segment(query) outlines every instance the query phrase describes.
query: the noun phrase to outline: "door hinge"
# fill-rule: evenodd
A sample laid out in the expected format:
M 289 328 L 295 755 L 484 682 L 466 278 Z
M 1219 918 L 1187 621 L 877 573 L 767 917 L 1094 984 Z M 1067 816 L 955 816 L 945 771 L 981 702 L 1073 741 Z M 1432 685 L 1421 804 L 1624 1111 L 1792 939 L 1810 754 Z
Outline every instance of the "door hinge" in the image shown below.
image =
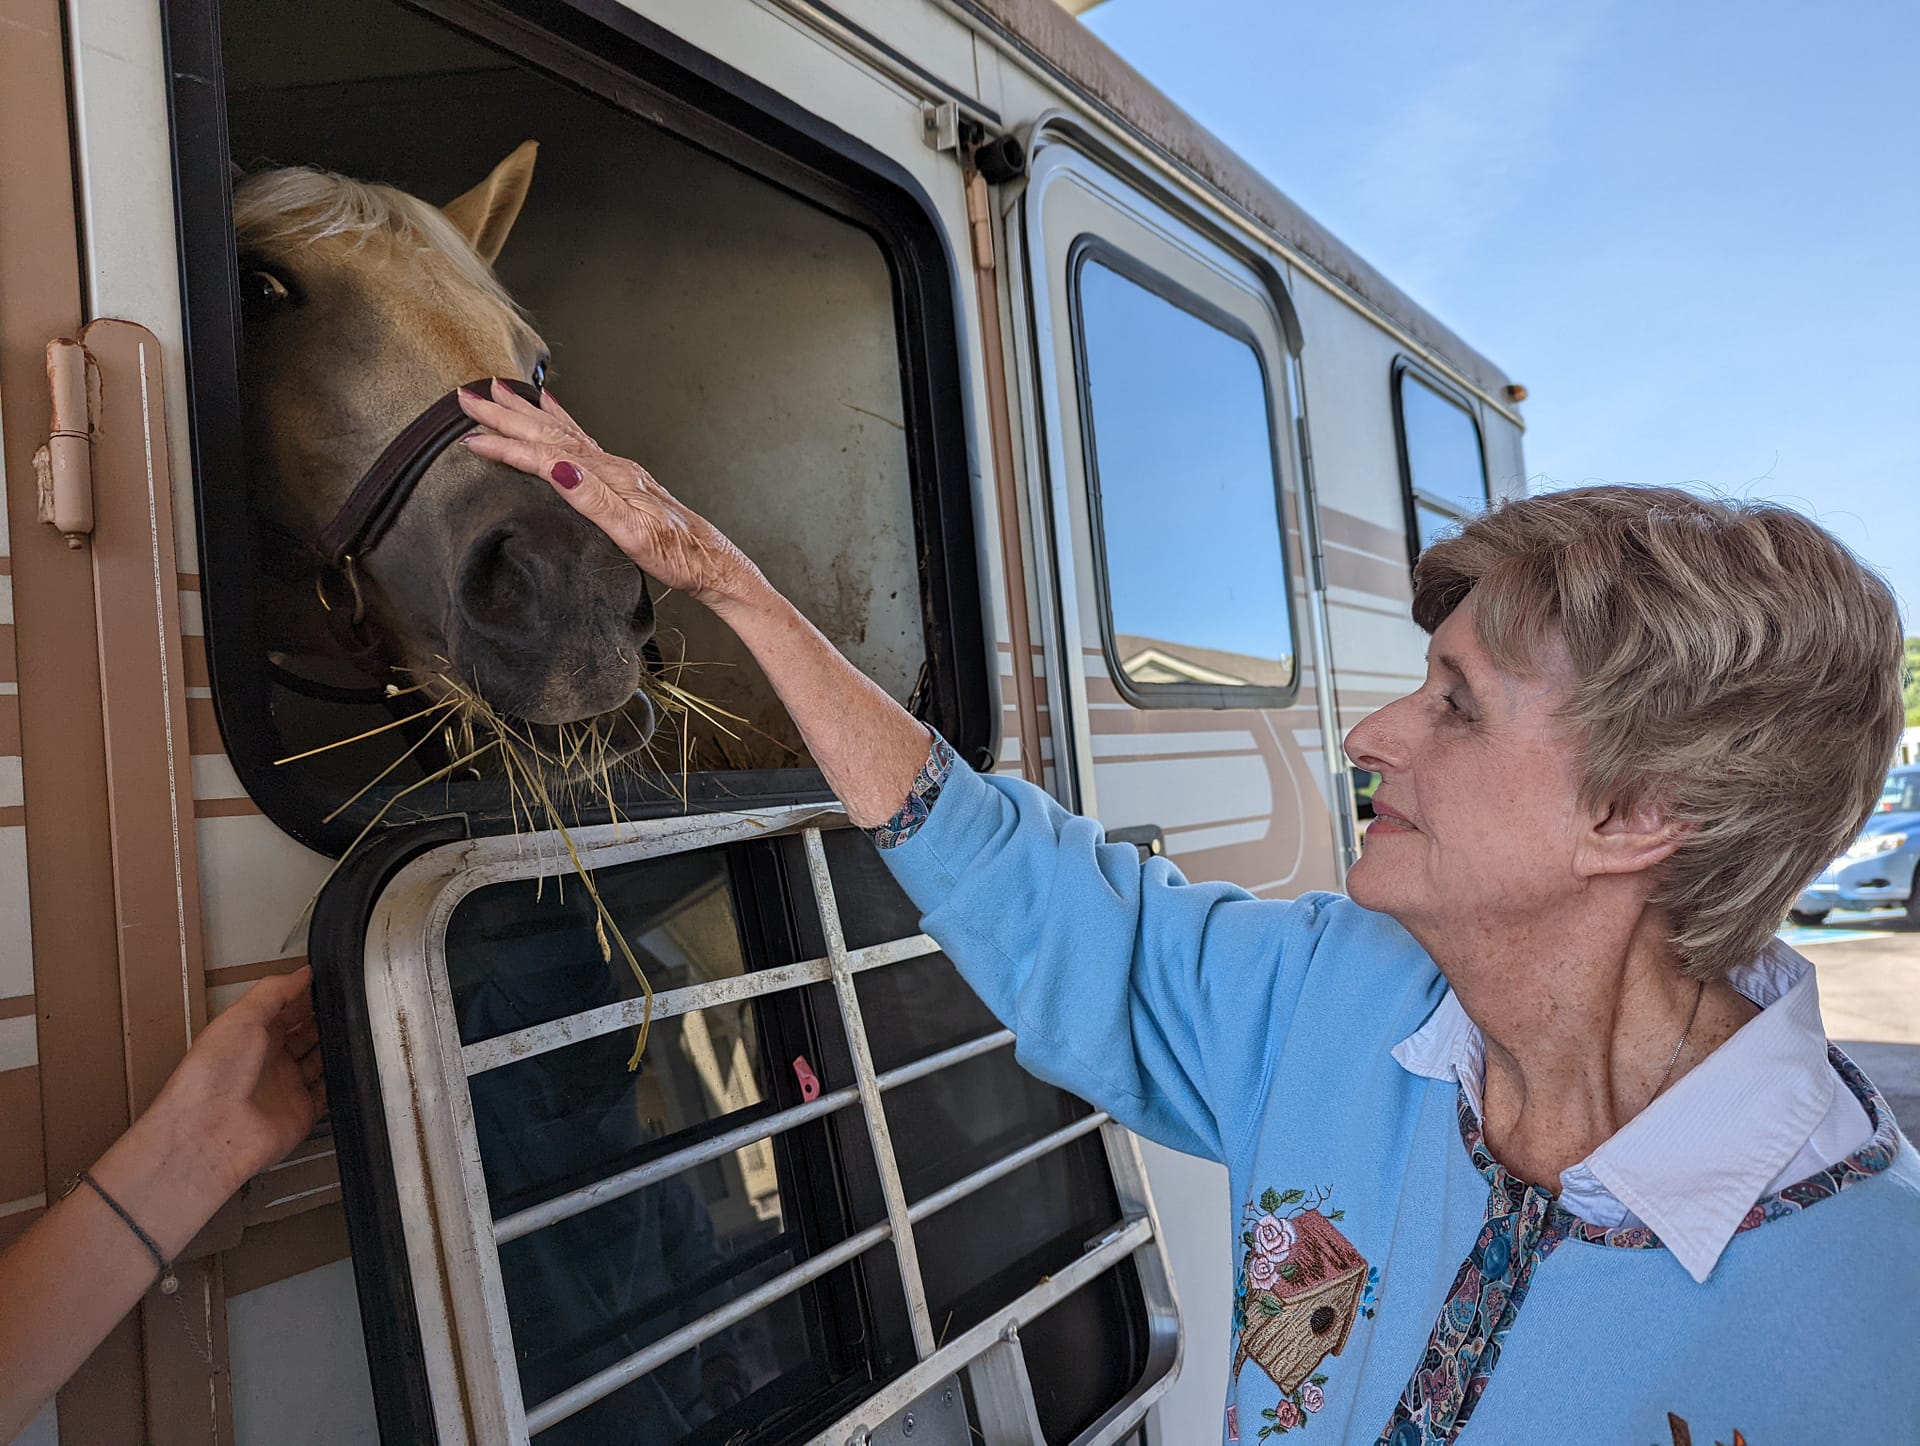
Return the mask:
M 91 468 L 92 432 L 98 392 L 98 373 L 81 341 L 59 338 L 47 343 L 47 371 L 51 404 L 50 439 L 34 454 L 39 519 L 62 533 L 70 549 L 79 549 L 95 528 Z

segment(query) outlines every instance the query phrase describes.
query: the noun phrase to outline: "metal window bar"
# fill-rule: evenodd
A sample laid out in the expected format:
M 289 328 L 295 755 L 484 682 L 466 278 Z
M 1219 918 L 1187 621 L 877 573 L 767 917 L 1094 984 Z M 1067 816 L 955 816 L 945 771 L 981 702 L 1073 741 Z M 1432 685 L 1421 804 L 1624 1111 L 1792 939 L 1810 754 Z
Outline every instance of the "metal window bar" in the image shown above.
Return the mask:
M 495 1221 L 496 1241 L 503 1244 L 652 1185 L 697 1166 L 835 1112 L 860 1098 L 856 1086 L 845 1086 L 806 1103 L 739 1126 L 707 1140 L 602 1179 Z M 882 1092 L 1013 1043 L 1012 1033 L 1003 1029 L 925 1057 L 876 1077 Z
M 589 849 L 596 867 L 725 842 L 769 827 L 801 832 L 828 949 L 827 958 L 691 986 L 655 997 L 656 1018 L 822 982 L 833 983 L 854 1063 L 856 1082 L 815 1101 L 759 1120 L 495 1222 L 489 1216 L 465 1090 L 450 1098 L 466 1187 L 466 1213 L 476 1231 L 486 1334 L 500 1369 L 511 1372 L 511 1329 L 498 1287 L 498 1246 L 709 1160 L 860 1101 L 887 1207 L 887 1218 L 528 1410 L 507 1381 L 497 1401 L 528 1435 L 542 1431 L 890 1238 L 912 1318 L 918 1362 L 847 1417 L 880 1421 L 995 1347 L 1017 1339 L 1017 1328 L 1132 1255 L 1166 1300 L 1148 1306 L 1168 1335 L 1176 1328 L 1152 1215 L 1129 1140 L 1097 1111 L 911 1204 L 906 1201 L 884 1116 L 884 1092 L 1013 1043 L 1011 1031 L 996 1031 L 888 1071 L 875 1072 L 854 985 L 855 974 L 938 951 L 924 934 L 848 951 L 819 827 L 823 811 L 794 809 L 670 827 L 638 841 L 607 829 L 607 844 Z M 934 1342 L 913 1245 L 913 1226 L 1026 1165 L 1096 1131 L 1102 1131 L 1126 1218 L 1077 1260 L 952 1342 Z M 446 1087 L 507 1063 L 638 1024 L 641 1001 L 630 1001 L 506 1035 L 442 1051 Z M 433 938 L 444 940 L 444 924 L 461 898 L 490 882 L 540 871 L 504 858 L 462 870 L 432 902 Z M 1111 1442 L 1172 1377 L 1165 1367 L 1119 1404 L 1080 1438 L 1091 1443 Z M 453 1034 L 443 978 L 432 978 L 430 992 L 442 1003 L 441 1039 Z
M 646 1012 L 645 1000 L 638 997 L 465 1045 L 461 1055 L 469 1077 L 539 1054 L 638 1026 Z M 832 974 L 832 959 L 823 957 L 757 972 L 699 983 L 655 995 L 650 1016 L 655 1021 L 816 983 L 826 982 Z M 922 933 L 846 953 L 846 970 L 853 974 L 939 952 L 939 944 Z
M 820 831 L 815 828 L 804 831 L 804 845 L 819 915 L 832 966 L 833 983 L 861 1100 L 861 1105 L 893 1239 L 896 1263 L 905 1297 L 917 1357 L 923 1360 L 934 1352 L 935 1341 L 906 1200 L 875 1071 L 861 1007 L 851 972 L 835 893 Z

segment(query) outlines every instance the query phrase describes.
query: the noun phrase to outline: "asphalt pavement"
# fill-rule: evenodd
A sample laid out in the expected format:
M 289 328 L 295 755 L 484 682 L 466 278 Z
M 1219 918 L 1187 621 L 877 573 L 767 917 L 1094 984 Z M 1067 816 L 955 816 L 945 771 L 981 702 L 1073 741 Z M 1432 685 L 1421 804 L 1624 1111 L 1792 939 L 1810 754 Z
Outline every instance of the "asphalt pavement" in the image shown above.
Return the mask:
M 1911 1135 L 1920 1129 L 1920 923 L 1909 923 L 1899 911 L 1886 911 L 1869 914 L 1832 913 L 1821 927 L 1789 927 L 1780 936 L 1815 965 L 1827 1034 L 1861 1067 L 1889 1101 L 1904 1131 Z

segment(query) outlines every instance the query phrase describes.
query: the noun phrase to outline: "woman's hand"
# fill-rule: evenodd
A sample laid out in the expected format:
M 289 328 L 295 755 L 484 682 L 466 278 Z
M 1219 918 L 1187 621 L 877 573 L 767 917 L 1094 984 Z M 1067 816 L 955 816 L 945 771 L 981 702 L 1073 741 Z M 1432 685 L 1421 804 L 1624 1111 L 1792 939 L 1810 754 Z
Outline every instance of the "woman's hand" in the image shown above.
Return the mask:
M 151 1286 L 159 1272 L 148 1246 L 106 1200 L 128 1214 L 165 1261 L 173 1262 L 246 1179 L 285 1156 L 311 1129 L 326 1101 L 306 968 L 262 981 L 205 1027 L 148 1109 L 88 1171 L 102 1195 L 83 1185 L 52 1201 L 46 1214 L 0 1256 L 0 1441 L 12 1440 Z
M 573 507 L 605 532 L 638 567 L 661 586 L 682 591 L 712 608 L 741 597 L 763 582 L 757 568 L 717 528 L 670 495 L 641 465 L 604 451 L 548 393 L 537 408 L 516 393 L 495 384 L 490 400 L 463 389 L 459 400 L 465 412 L 481 428 L 462 439 L 471 452 L 550 482 Z
M 285 1157 L 311 1130 L 325 1110 L 325 1082 L 310 989 L 311 969 L 303 968 L 291 974 L 263 979 L 204 1028 L 163 1088 L 143 1121 L 166 1133 L 175 1152 L 194 1160 L 222 1200 L 255 1174 Z
M 643 572 L 660 584 L 686 592 L 716 611 L 752 653 L 796 725 L 812 758 L 857 825 L 878 825 L 900 807 L 928 753 L 928 730 L 839 653 L 717 528 L 669 495 L 642 467 L 601 450 L 548 393 L 539 408 L 497 383 L 490 400 L 462 390 L 463 411 L 481 428 L 462 440 L 477 454 L 550 482 L 576 509 L 601 528 Z

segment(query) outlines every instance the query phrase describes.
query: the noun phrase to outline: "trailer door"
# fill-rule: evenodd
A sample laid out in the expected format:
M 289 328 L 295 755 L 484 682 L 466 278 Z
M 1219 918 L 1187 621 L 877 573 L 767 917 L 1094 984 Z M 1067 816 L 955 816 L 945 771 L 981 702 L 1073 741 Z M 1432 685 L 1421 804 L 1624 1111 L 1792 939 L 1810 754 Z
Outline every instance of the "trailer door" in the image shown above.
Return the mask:
M 1227 878 L 1270 898 L 1339 885 L 1343 875 L 1344 778 L 1329 695 L 1319 687 L 1326 606 L 1293 367 L 1299 334 L 1280 276 L 1258 258 L 1235 253 L 1114 157 L 1099 157 L 1058 124 L 1038 128 L 1020 217 L 1032 391 L 1041 425 L 1029 458 L 1035 518 L 1045 518 L 1053 585 L 1040 593 L 1053 610 L 1043 629 L 1056 776 L 1063 796 L 1114 834 L 1170 856 L 1190 878 Z M 1227 1355 L 1226 1184 L 1224 1170 L 1146 1144 L 1143 1149 L 1168 1236 L 1188 1340 L 1182 1378 L 1161 1411 L 1174 1441 L 1219 1410 Z

